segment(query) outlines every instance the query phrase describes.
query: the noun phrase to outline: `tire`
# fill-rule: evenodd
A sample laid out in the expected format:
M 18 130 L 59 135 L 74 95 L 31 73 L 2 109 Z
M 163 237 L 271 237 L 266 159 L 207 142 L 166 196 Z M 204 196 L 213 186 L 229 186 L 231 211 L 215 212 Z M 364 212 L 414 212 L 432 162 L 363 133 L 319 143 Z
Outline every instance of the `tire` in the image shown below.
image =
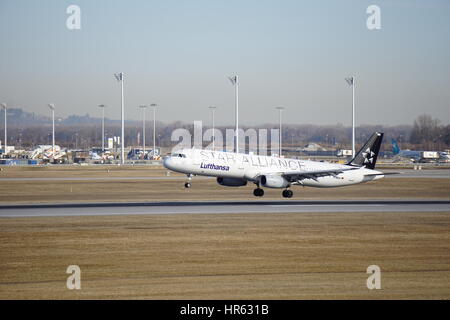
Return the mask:
M 258 197 L 262 197 L 264 194 L 264 190 L 260 188 L 257 188 L 256 190 L 255 188 L 253 192 L 254 196 Z
M 288 189 L 284 190 L 283 189 L 282 196 L 285 198 L 291 198 L 293 196 L 293 192 L 290 190 L 286 190 Z

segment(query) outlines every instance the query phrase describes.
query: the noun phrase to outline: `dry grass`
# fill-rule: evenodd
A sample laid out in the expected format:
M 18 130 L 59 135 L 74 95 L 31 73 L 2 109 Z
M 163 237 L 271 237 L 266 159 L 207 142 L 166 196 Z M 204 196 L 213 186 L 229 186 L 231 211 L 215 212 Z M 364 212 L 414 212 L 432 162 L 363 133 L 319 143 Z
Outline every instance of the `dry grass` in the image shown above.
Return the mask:
M 184 189 L 185 176 L 174 173 L 170 173 L 171 180 L 165 179 L 168 170 L 158 166 L 48 166 L 30 167 L 3 167 L 0 173 L 0 178 L 19 178 L 88 178 L 105 179 L 88 181 L 76 180 L 58 180 L 54 181 L 44 180 L 40 181 L 36 180 L 6 181 L 0 183 L 0 203 L 76 202 L 84 201 L 95 202 L 191 200 L 209 200 L 213 199 L 226 200 L 255 200 L 252 194 L 253 184 L 238 188 L 218 186 L 214 178 L 194 177 L 192 189 Z M 450 179 L 440 179 L 387 178 L 368 184 L 326 189 L 294 187 L 294 199 L 342 199 L 411 198 L 450 198 Z M 264 199 L 282 199 L 280 190 L 266 189 Z M 135 177 L 148 177 L 161 178 L 161 180 L 146 180 L 132 179 Z M 108 179 L 118 177 L 131 179 L 121 180 Z
M 371 298 L 450 299 L 450 212 L 446 213 L 300 213 L 192 215 L 107 216 L 93 217 L 0 218 L 0 299 L 106 299 L 115 298 L 182 299 L 298 299 Z M 193 188 L 184 190 L 182 177 L 178 180 L 28 181 L 5 181 L 0 184 L 0 203 L 136 201 L 229 199 L 236 200 L 254 199 L 251 186 L 236 188 L 221 187 L 212 179 L 194 180 Z M 334 189 L 294 188 L 296 199 L 450 198 L 450 179 L 400 179 L 390 178 L 362 185 Z M 165 170 L 155 167 L 137 168 L 110 168 L 110 173 L 103 167 L 76 168 L 68 167 L 28 168 L 7 168 L 0 172 L 0 177 L 124 177 L 165 176 Z M 74 263 L 82 268 L 82 290 L 66 290 L 66 267 Z M 365 269 L 372 264 L 380 265 L 382 272 L 382 290 L 367 290 Z M 281 199 L 280 190 L 267 190 L 264 199 Z
M 367 299 L 450 299 L 450 218 L 449 213 L 331 213 L 297 214 L 282 213 L 242 215 L 179 215 L 33 218 L 2 219 L 0 226 L 0 299 L 109 299 L 113 298 L 178 299 Z M 66 267 L 73 264 L 79 265 L 82 271 L 82 290 L 66 290 Z M 382 272 L 382 290 L 368 290 L 366 286 L 366 268 L 373 264 L 380 265 Z
M 0 184 L 0 203 L 78 202 L 82 201 L 93 202 L 144 201 L 186 200 L 256 200 L 252 193 L 253 185 L 236 188 L 219 186 L 214 179 L 194 179 L 192 189 L 183 189 L 184 179 L 178 180 L 110 180 L 76 181 L 10 181 Z M 450 198 L 450 179 L 414 179 L 404 178 L 398 179 L 391 178 L 360 185 L 326 189 L 301 187 L 293 187 L 294 199 L 372 199 L 383 198 L 387 199 L 406 198 L 426 198 L 431 199 Z M 282 199 L 280 189 L 266 189 L 265 196 L 261 199 Z

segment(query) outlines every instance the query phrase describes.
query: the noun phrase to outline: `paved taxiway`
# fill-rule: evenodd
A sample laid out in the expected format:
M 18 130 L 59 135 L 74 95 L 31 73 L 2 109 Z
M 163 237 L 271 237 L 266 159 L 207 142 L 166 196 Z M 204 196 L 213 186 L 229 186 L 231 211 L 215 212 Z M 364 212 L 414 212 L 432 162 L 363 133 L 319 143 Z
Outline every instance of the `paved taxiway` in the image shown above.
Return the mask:
M 4 178 L 0 176 L 0 181 L 72 181 L 109 181 L 134 180 L 138 181 L 145 180 L 176 180 L 185 179 L 185 175 L 171 176 L 134 177 L 133 176 L 113 177 L 108 177 L 107 175 L 103 177 L 26 177 Z M 386 175 L 385 178 L 439 178 L 450 179 L 450 169 L 429 169 L 423 170 L 401 169 L 379 169 L 380 171 L 388 173 L 398 173 L 400 174 Z M 195 179 L 215 179 L 212 177 L 196 176 Z
M 50 204 L 16 205 L 0 205 L 0 218 L 26 217 L 65 216 L 94 216 L 117 215 L 140 215 L 163 214 L 221 214 L 244 213 L 274 213 L 281 212 L 288 213 L 343 212 L 450 212 L 450 200 L 362 200 L 298 201 L 294 200 L 268 201 L 205 201 L 199 202 L 193 201 L 185 202 L 110 203 Z
M 386 173 L 398 172 L 401 174 L 390 175 L 386 175 L 385 178 L 439 178 L 450 179 L 450 169 L 426 169 L 422 170 L 402 169 L 376 169 Z
M 125 177 L 110 177 L 104 176 L 106 177 L 36 177 L 30 178 L 26 177 L 16 178 L 0 178 L 0 181 L 102 181 L 109 180 L 113 181 L 128 180 L 176 180 L 185 179 L 185 176 L 164 176 L 156 177 L 158 176 L 148 177 L 131 177 L 133 176 Z M 211 178 L 209 177 L 195 177 L 198 178 Z

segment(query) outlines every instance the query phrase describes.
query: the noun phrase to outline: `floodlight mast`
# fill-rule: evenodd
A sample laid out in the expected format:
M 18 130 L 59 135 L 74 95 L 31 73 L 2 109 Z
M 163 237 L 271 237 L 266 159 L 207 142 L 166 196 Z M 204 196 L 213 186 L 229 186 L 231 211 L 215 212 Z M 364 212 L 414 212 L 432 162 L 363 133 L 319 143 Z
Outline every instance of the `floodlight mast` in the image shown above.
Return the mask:
M 48 105 L 52 112 L 52 157 L 54 161 L 55 155 L 55 130 L 54 113 L 55 107 L 53 103 L 49 104 Z
M 352 87 L 352 157 L 356 156 L 355 155 L 355 77 L 353 76 L 349 77 L 344 79 L 348 82 L 347 83 Z
M 102 152 L 106 151 L 105 150 L 105 138 L 104 121 L 105 116 L 104 112 L 104 108 L 107 106 L 102 104 L 98 106 L 102 109 Z
M 121 84 L 121 164 L 124 164 L 124 115 L 124 73 L 113 74 L 118 82 L 119 80 Z
M 147 107 L 146 105 L 140 105 L 142 106 L 138 106 L 143 110 L 143 155 L 145 158 L 145 111 Z
M 235 87 L 235 127 L 236 125 L 235 132 L 235 153 L 239 153 L 239 105 L 238 90 L 239 84 L 238 77 L 239 76 L 235 75 L 228 78 Z
M 283 156 L 282 155 L 282 122 L 281 118 L 282 114 L 282 110 L 284 110 L 284 107 L 278 107 L 274 108 L 279 110 L 279 157 Z
M 213 151 L 215 151 L 215 111 L 217 107 L 213 106 L 210 106 L 209 109 L 211 109 L 212 113 L 212 131 L 213 147 Z
M 6 103 L 2 103 L 1 105 L 4 110 L 4 144 L 3 142 L 4 150 L 4 155 L 8 154 L 7 153 L 7 107 Z
M 155 160 L 156 144 L 156 109 L 158 106 L 158 105 L 154 103 L 149 106 L 153 107 L 153 157 Z

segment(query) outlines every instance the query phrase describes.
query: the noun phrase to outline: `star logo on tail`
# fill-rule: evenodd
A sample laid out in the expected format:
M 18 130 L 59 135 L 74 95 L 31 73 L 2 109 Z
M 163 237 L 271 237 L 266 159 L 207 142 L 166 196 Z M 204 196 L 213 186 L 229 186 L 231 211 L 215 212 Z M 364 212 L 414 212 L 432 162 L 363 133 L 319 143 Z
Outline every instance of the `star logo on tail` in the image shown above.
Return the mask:
M 373 158 L 375 154 L 374 152 L 369 149 L 371 148 L 367 148 L 365 152 L 362 153 L 364 160 L 364 164 L 371 163 L 373 163 Z

